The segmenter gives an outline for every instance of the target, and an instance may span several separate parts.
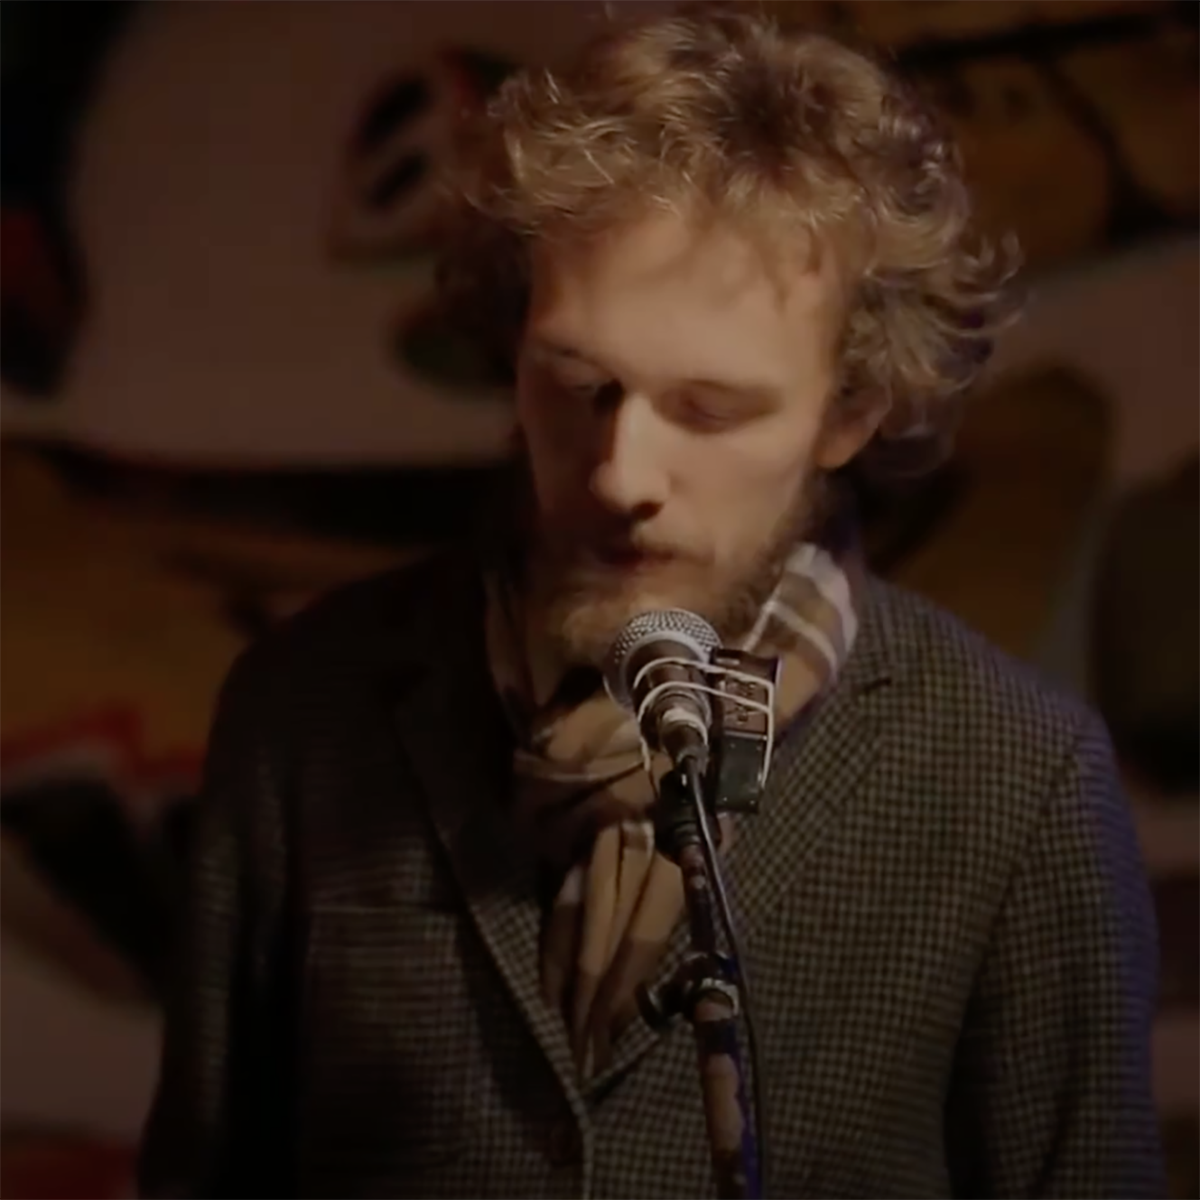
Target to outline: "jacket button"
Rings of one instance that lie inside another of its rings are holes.
[[[582,1157],[582,1145],[576,1121],[573,1117],[565,1117],[553,1123],[548,1133],[548,1154],[552,1165],[561,1168],[570,1166],[579,1162]]]

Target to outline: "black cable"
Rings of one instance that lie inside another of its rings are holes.
[[[721,923],[724,928],[731,955],[736,965],[739,997],[744,1014],[752,1076],[752,1105],[758,1155],[759,1195],[766,1200],[767,1156],[768,1133],[766,1125],[761,1064],[753,1010],[750,981],[743,958],[728,896],[719,867],[716,846],[709,823],[699,765],[695,757],[689,756],[684,764],[693,803],[696,809],[702,852],[716,898]]]

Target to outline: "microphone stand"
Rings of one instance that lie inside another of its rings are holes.
[[[716,806],[707,802],[700,767],[695,757],[687,756],[681,769],[673,770],[662,780],[656,818],[656,840],[660,850],[681,868],[692,944],[691,952],[652,1003],[659,1022],[680,1011],[692,1024],[698,1053],[701,1085],[718,1197],[761,1199],[758,1149],[747,1103],[736,1025],[740,1007],[737,965],[719,950],[714,901],[716,863],[709,852],[720,840]],[[718,830],[715,840],[710,833],[714,824]]]

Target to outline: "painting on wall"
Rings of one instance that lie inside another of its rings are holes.
[[[4,336],[0,343],[0,376],[30,400],[52,397],[66,369],[71,346],[83,318],[86,295],[86,267],[68,217],[68,189],[76,136],[87,107],[92,85],[107,50],[129,16],[132,5],[125,0],[92,0],[46,4],[31,0],[9,0],[0,9],[0,253],[4,266],[0,284],[0,316]]]
[[[122,1200],[134,1194],[134,1153],[128,1144],[69,1128],[51,1128],[35,1125],[30,1127],[10,1126],[0,1132],[0,1197],[19,1197],[23,1200],[58,1200],[87,1197],[91,1200]]]
[[[1200,580],[1192,566],[1200,534],[1200,458],[1193,452],[1174,468],[1131,489],[1116,505],[1099,549],[1092,626],[1092,693],[1110,728],[1117,750],[1143,782],[1166,800],[1185,803],[1200,792],[1200,630],[1196,620],[1200,607]]]
[[[1165,876],[1157,881],[1154,891],[1164,967],[1160,984],[1160,1003],[1164,1011],[1196,1012],[1200,1007],[1200,965],[1195,954],[1195,948],[1200,942],[1200,875],[1184,872]]]
[[[869,0],[786,0],[765,6],[786,22],[843,33],[891,56],[939,103],[961,145],[984,225],[996,237],[1015,234],[1027,266],[1037,272],[1153,237],[1194,229],[1200,210],[1200,95],[1196,5],[1174,0],[1068,0],[876,2]],[[332,210],[330,244],[333,254],[372,265],[434,254],[439,240],[437,179],[458,118],[477,109],[518,63],[454,47],[424,70],[387,77],[368,93],[346,143]],[[426,304],[402,312],[389,336],[403,366],[449,388],[504,382],[496,369],[458,339]]]

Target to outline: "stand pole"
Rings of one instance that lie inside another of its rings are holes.
[[[681,869],[693,948],[658,1000],[659,1013],[682,1011],[693,1026],[699,1061],[700,1079],[718,1195],[722,1198],[761,1198],[757,1146],[747,1104],[736,1025],[740,1005],[736,966],[719,951],[711,880],[701,831],[711,828],[698,772],[689,779],[673,771],[662,781],[657,836],[660,850],[674,860]],[[719,841],[719,831],[709,844]]]

